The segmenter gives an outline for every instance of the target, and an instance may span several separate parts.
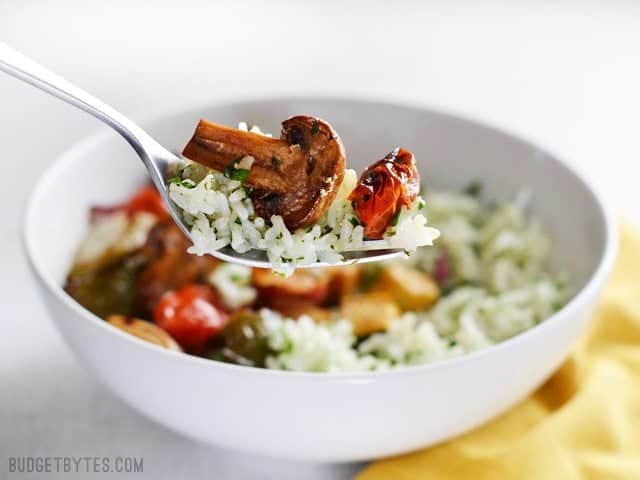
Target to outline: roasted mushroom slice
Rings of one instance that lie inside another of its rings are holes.
[[[280,215],[290,230],[311,225],[318,220],[331,204],[342,182],[345,169],[345,151],[340,138],[330,125],[324,121],[310,116],[295,116],[284,121],[279,139],[215,124],[204,120],[200,121],[192,138],[183,151],[184,156],[198,163],[220,171],[234,167],[236,161],[246,156],[254,157],[246,183],[253,190],[252,199],[256,213],[267,220],[273,215]]]

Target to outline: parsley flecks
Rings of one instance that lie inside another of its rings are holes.
[[[239,225],[243,224],[242,223],[239,217],[235,219],[235,223]]]
[[[189,179],[185,179],[183,180],[180,176],[176,176],[169,179],[168,179],[167,183],[170,184],[175,184],[183,187],[188,189],[192,189],[196,187],[196,183],[193,180]]]
[[[281,162],[280,161],[276,156],[272,156],[271,159],[272,166],[275,168],[277,168],[279,167]]]
[[[477,180],[475,180],[471,182],[464,188],[463,192],[468,195],[474,197],[478,197],[481,193],[483,189],[483,183]]]
[[[241,169],[235,168],[235,162],[231,165],[225,167],[224,172],[224,176],[232,180],[235,180],[244,183],[249,175],[250,171],[246,169]]]
[[[425,205],[426,205],[423,199],[419,199],[418,208],[420,210],[424,209]]]
[[[319,131],[319,124],[318,120],[314,120],[312,124],[311,131],[311,135],[316,135]]]
[[[397,209],[399,210],[394,214],[393,220],[392,218],[391,224],[392,226],[396,226],[398,223],[401,212],[401,209]]]
[[[359,226],[360,224],[359,220],[355,217],[351,217],[350,222],[354,227]]]

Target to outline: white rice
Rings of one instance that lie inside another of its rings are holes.
[[[230,179],[220,172],[214,171],[185,159],[179,170],[175,180],[169,187],[170,198],[182,212],[183,217],[190,229],[193,245],[188,252],[200,255],[209,254],[228,245],[240,254],[253,249],[265,250],[275,272],[285,275],[291,274],[297,266],[310,265],[318,262],[337,263],[343,260],[342,251],[365,249],[363,233],[364,229],[359,223],[348,197],[357,184],[357,176],[353,170],[346,170],[343,182],[332,205],[313,227],[290,232],[279,215],[264,220],[256,215],[247,190],[240,181]],[[430,246],[440,233],[429,226],[423,213],[424,201],[419,197],[409,209],[403,207],[395,225],[387,230],[382,243],[388,248],[397,248],[412,252],[421,246]],[[246,156],[235,164],[235,169],[250,170],[253,157]],[[258,127],[252,127],[251,131],[262,134]],[[247,124],[240,123],[240,129],[247,130]]]
[[[408,260],[416,267],[430,270],[434,260],[446,249],[451,266],[450,277],[455,286],[428,311],[403,313],[385,332],[372,335],[357,345],[349,319],[339,319],[332,322],[315,323],[308,316],[293,320],[263,309],[261,314],[267,328],[267,340],[274,353],[267,359],[267,368],[303,371],[350,371],[383,370],[400,366],[422,364],[442,360],[487,347],[516,335],[543,321],[567,300],[567,290],[561,278],[552,276],[548,270],[549,239],[535,222],[524,218],[523,205],[505,204],[489,210],[472,196],[453,193],[435,193],[428,196],[431,218],[438,219],[435,223],[444,233],[436,248],[419,250],[418,254]]]
[[[249,305],[256,299],[257,295],[256,289],[251,286],[251,268],[242,265],[230,263],[223,263],[214,270],[209,276],[208,281],[220,293],[223,302],[226,307],[231,310],[235,310]]]

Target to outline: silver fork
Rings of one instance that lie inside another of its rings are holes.
[[[57,75],[3,43],[0,43],[0,70],[28,83],[92,115],[116,130],[133,148],[143,163],[175,222],[189,238],[190,232],[168,194],[168,181],[169,167],[180,159],[156,141],[138,125],[105,103]],[[382,241],[365,242],[366,250],[340,252],[344,258],[340,264],[386,260],[404,255],[404,251],[399,249],[385,249]],[[210,253],[222,260],[252,267],[267,268],[271,267],[265,251],[256,249],[242,254],[237,253],[230,246]],[[318,262],[306,267],[315,267],[335,265]]]

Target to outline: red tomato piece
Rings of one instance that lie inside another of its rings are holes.
[[[408,150],[397,148],[381,160],[368,167],[363,173],[356,187],[349,196],[357,216],[364,227],[364,236],[369,239],[380,239],[402,206],[410,206],[417,196],[420,188],[420,179],[413,154]]]
[[[215,290],[207,285],[195,284],[188,284],[177,290],[166,292],[159,300],[153,312],[153,321],[175,339],[185,351],[196,353],[200,352],[208,341],[218,335],[228,321],[228,314],[217,306],[218,300]]]
[[[91,223],[97,222],[117,212],[125,212],[130,217],[139,212],[144,212],[156,215],[159,219],[163,219],[168,216],[168,212],[164,203],[158,191],[153,186],[145,186],[140,189],[126,202],[122,204],[108,207],[98,206],[92,207],[90,211],[90,219]]]
[[[158,191],[153,186],[147,186],[140,189],[124,206],[127,213],[130,215],[140,212],[145,212],[153,214],[163,219],[168,213],[165,205]]]

